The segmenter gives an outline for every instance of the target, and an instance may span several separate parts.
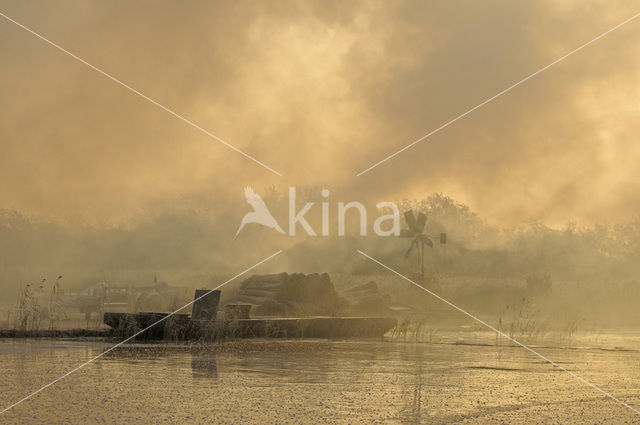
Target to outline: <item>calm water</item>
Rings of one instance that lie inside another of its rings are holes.
[[[521,348],[504,346],[383,342],[273,341],[228,344],[196,347],[140,345],[122,347],[26,401],[0,417],[2,423],[325,423],[638,423],[640,416],[608,399],[593,389],[545,363]],[[27,340],[0,340],[0,366],[3,372],[0,399],[3,408],[100,352],[109,344],[101,342]],[[590,347],[574,349],[539,348],[540,353],[556,361],[633,406],[640,407],[640,351],[636,350],[639,338],[624,336],[602,337],[600,345],[611,349]]]

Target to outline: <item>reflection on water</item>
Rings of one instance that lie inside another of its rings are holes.
[[[506,346],[349,341],[252,341],[196,346],[137,344],[124,346],[109,353],[96,362],[66,378],[4,415],[7,423],[219,423],[407,423],[499,422],[510,423],[553,422],[569,423],[635,420],[627,411],[568,375],[551,367],[521,348]],[[104,350],[108,343],[83,341],[0,340],[0,366],[3,371],[0,399],[3,405],[8,405]],[[640,352],[636,350],[568,349],[538,347],[540,352],[633,405],[640,405]],[[628,344],[618,336],[615,343]]]
[[[192,376],[195,378],[218,378],[218,372],[217,359],[215,354],[210,354],[206,356],[200,356],[194,355],[191,360]]]
[[[414,372],[414,378],[412,383],[405,388],[406,394],[403,398],[407,402],[406,406],[402,409],[403,419],[404,419],[411,423],[421,423],[423,420],[422,410],[423,406],[422,396],[423,376],[422,362],[418,361],[419,356],[415,356],[413,364]]]

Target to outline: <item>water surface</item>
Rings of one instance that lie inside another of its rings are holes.
[[[199,346],[129,345],[117,349],[4,414],[0,419],[4,423],[310,423],[613,423],[638,423],[639,416],[603,396],[592,388],[518,347],[472,344],[439,343],[435,344],[373,341],[256,341]],[[99,341],[0,340],[0,366],[3,372],[0,399],[3,408],[101,352],[110,344]],[[627,346],[565,348],[539,347],[540,352],[631,405],[640,406],[640,353],[634,346],[636,339],[623,336],[608,339]]]

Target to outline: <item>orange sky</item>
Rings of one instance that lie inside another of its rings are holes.
[[[243,186],[284,188],[297,184],[325,185],[344,198],[366,201],[421,197],[441,191],[470,206],[489,222],[517,225],[533,218],[553,225],[572,220],[586,223],[623,220],[637,213],[640,204],[639,137],[640,89],[640,19],[632,22],[360,178],[355,174],[640,11],[632,2],[608,1],[462,2],[313,2],[309,3],[203,2],[176,3],[164,2],[52,2],[33,4],[2,0],[1,11],[283,173],[279,178],[7,21],[0,18],[0,144],[0,206],[50,218],[111,223],[127,221],[150,209],[179,204],[210,208],[225,200],[241,201]]]

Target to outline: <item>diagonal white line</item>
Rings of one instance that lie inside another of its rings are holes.
[[[131,336],[106,350],[82,364],[76,367],[58,378],[54,380],[2,410],[0,416],[14,407],[36,395],[42,391],[82,368],[86,366],[118,347],[146,331],[157,324],[162,322],[178,312],[189,306],[216,290],[267,261],[283,252],[280,250],[241,272],[209,291],[155,322]]]
[[[489,324],[438,295],[377,260],[358,249],[356,251],[367,258],[428,293],[453,308],[464,314],[493,331],[525,349],[557,368],[567,373],[582,382],[593,388],[607,397],[638,414],[640,414],[638,410],[617,398],[576,374],[535,351],[531,348],[523,344],[506,334]]]
[[[13,23],[54,47],[108,78],[122,86],[158,107],[210,137],[270,171],[279,176],[283,175],[255,158],[203,128],[186,118],[145,95],[111,75],[86,61],[34,31],[18,22],[1,12],[0,16]]]
[[[433,135],[471,113],[499,97],[558,63],[593,43],[608,34],[637,18],[640,14],[640,12],[594,38],[588,42],[575,49],[535,72],[531,74],[514,84],[510,86],[479,104],[463,113],[439,127],[416,140],[392,154],[383,159],[357,174],[358,177],[364,174],[401,153]]]

